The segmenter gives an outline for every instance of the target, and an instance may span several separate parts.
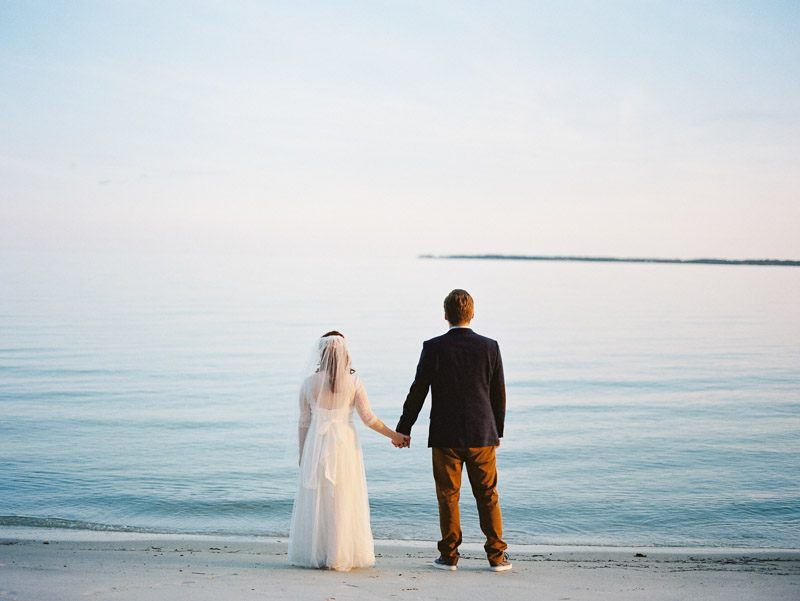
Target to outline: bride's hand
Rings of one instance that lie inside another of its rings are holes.
[[[410,442],[411,436],[395,432],[394,433],[391,438],[392,440],[392,444],[397,448],[406,448],[410,447]]]

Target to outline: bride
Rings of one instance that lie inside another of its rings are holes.
[[[343,335],[333,330],[319,339],[309,375],[302,384],[299,399],[300,410],[299,431],[300,470],[298,489],[294,504],[289,543],[289,561],[297,565],[346,571],[352,568],[373,566],[375,562],[365,475],[361,449],[353,422],[354,409],[367,427],[390,438],[396,447],[409,446],[409,437],[389,429],[371,412],[363,384],[354,374]]]

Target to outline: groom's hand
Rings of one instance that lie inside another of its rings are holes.
[[[406,448],[410,447],[410,441],[411,437],[408,435],[403,435],[402,439],[400,443],[395,443],[393,440],[392,444],[397,448]]]

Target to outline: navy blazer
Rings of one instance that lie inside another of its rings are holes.
[[[410,434],[430,388],[432,393],[428,446],[458,448],[496,446],[503,434],[506,399],[502,361],[498,343],[494,340],[477,334],[468,328],[453,328],[443,335],[424,342],[415,377],[403,407],[403,413],[396,429],[399,433]]]

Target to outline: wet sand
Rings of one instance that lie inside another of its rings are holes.
[[[0,599],[37,600],[122,599],[155,601],[264,599],[335,600],[364,599],[551,600],[555,601],[661,599],[778,600],[800,600],[800,551],[635,549],[532,547],[510,548],[514,569],[504,573],[491,573],[479,545],[464,545],[457,572],[437,571],[429,562],[436,556],[435,543],[411,544],[387,541],[376,543],[377,566],[348,572],[323,571],[288,566],[285,540],[249,540],[202,537],[91,537],[84,541],[74,532],[60,538],[19,538],[0,533]]]

